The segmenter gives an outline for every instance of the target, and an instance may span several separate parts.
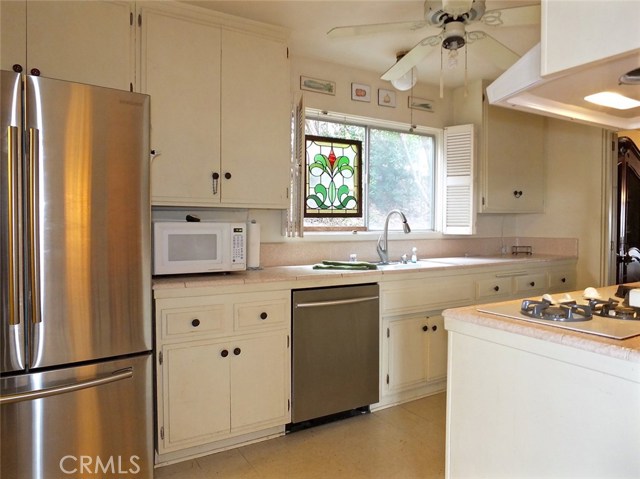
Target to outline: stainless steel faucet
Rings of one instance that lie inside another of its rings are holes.
[[[380,236],[377,243],[377,251],[379,255],[381,264],[388,264],[388,231],[389,221],[390,217],[394,214],[400,215],[403,225],[403,230],[405,234],[410,233],[411,229],[404,214],[399,210],[391,210],[388,214],[386,218],[383,232]]]

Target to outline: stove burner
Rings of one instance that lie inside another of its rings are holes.
[[[552,305],[552,303],[543,299],[542,301],[534,300],[523,300],[521,307],[521,313],[532,318],[547,320],[551,321],[570,322],[589,321],[592,317],[592,313],[591,308],[587,305],[578,305],[574,302],[561,303],[557,305]]]
[[[617,300],[611,298],[607,301],[594,299],[589,300],[589,305],[595,315],[616,319],[625,320],[640,320],[640,308],[637,308],[626,305]]]

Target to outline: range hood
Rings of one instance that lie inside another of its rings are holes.
[[[628,84],[621,84],[619,80],[622,76],[640,68],[640,49],[584,65],[569,71],[541,77],[541,45],[539,44],[523,56],[497,79],[487,87],[487,95],[489,103],[548,116],[565,119],[613,130],[629,130],[640,129],[640,107],[622,110],[596,105],[585,100],[585,96],[604,91],[616,92],[633,99],[640,101],[640,84],[637,71],[624,81]]]

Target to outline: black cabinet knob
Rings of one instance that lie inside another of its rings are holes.
[[[494,286],[493,290],[497,292],[501,289],[500,288],[497,284],[496,286]]]
[[[515,196],[513,197],[519,198],[523,195],[523,191],[521,190],[514,190],[513,195]]]
[[[528,284],[532,287],[535,287],[535,282],[533,281]]]
[[[241,349],[238,347],[236,347],[233,351],[234,355],[238,356],[239,355],[241,354]]]
[[[200,324],[200,320],[196,318],[197,319],[193,319],[191,323],[193,327],[198,327]]]
[[[562,277],[564,278],[561,278],[561,282],[564,283],[566,282],[566,278]]]
[[[224,175],[225,179],[230,179],[232,177],[231,173],[227,172]]]
[[[34,68],[29,72],[34,76],[40,76],[41,73],[39,69],[35,68]]]
[[[229,353],[228,350],[225,349],[221,351],[220,355],[224,358],[226,358],[227,357]]]
[[[423,325],[422,330],[426,332],[428,331],[428,327],[427,325]]]
[[[260,315],[260,319],[264,320],[267,319],[268,315],[266,312],[262,312]]]
[[[437,329],[437,325],[433,325],[432,327],[432,331],[437,331],[438,327]]]
[[[22,65],[18,64],[14,64],[12,67],[13,71],[17,73],[21,73],[23,70],[23,69]]]
[[[215,172],[212,173],[212,177],[214,180],[218,180],[220,176],[219,173]]]

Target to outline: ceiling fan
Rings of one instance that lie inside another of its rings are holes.
[[[485,7],[485,0],[424,0],[424,20],[416,21],[335,27],[326,34],[333,38],[357,35],[364,35],[402,30],[415,31],[426,28],[427,35],[409,51],[397,53],[397,62],[383,74],[381,79],[389,81],[399,90],[409,90],[417,79],[415,67],[440,46],[441,60],[440,89],[442,94],[443,87],[442,83],[443,53],[447,51],[450,63],[457,63],[458,49],[465,48],[465,84],[466,82],[466,44],[474,44],[475,51],[488,58],[497,66],[505,70],[519,58],[517,54],[479,27],[507,27],[533,25],[540,23],[540,5],[527,5],[487,11]],[[474,25],[475,29],[468,32],[467,27]]]

